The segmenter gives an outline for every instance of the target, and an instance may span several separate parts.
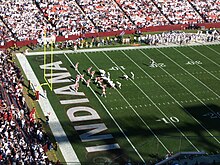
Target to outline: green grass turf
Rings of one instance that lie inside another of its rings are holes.
[[[107,89],[107,98],[100,97],[101,89],[94,84],[90,85],[106,108],[106,110],[92,92],[84,84],[80,83],[80,91],[84,92],[89,100],[89,103],[82,104],[91,107],[95,109],[101,117],[101,121],[84,122],[83,124],[100,123],[104,123],[108,129],[102,134],[111,133],[115,139],[110,141],[81,142],[79,136],[82,132],[76,132],[73,127],[83,123],[72,123],[71,124],[65,112],[71,107],[80,105],[70,105],[64,106],[59,103],[59,100],[70,99],[70,96],[57,95],[48,91],[48,97],[68,137],[80,160],[85,163],[109,161],[116,163],[125,162],[129,160],[133,162],[142,162],[140,156],[147,162],[155,160],[164,157],[168,150],[173,152],[188,151],[205,151],[209,153],[220,150],[220,135],[219,131],[220,117],[220,85],[219,81],[220,77],[220,45],[212,45],[208,46],[198,46],[186,47],[133,50],[100,52],[88,53],[68,54],[69,59],[74,63],[79,62],[79,72],[85,74],[85,70],[92,65],[93,70],[103,69],[110,72],[112,81],[120,81],[122,84],[122,89]],[[109,152],[86,153],[85,147],[96,145],[108,144],[111,142],[118,143],[122,149]],[[43,62],[43,56],[30,56],[28,59],[41,83],[43,83],[43,72],[39,67]],[[70,63],[64,55],[54,55],[54,61],[63,61],[61,66],[66,67],[73,78],[77,75],[76,71],[72,68]],[[151,58],[160,63],[164,63],[166,67],[151,68],[148,66]],[[136,149],[136,153],[123,134],[109,115],[108,112],[110,113]],[[124,74],[130,75],[130,71],[135,74],[135,80],[125,80],[120,77]],[[185,64],[189,61],[198,61],[203,64],[193,65]],[[53,84],[54,89],[69,84]],[[113,66],[117,70],[110,70]],[[90,78],[85,75],[85,79]]]

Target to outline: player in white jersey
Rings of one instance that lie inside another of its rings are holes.
[[[78,61],[75,65],[75,70],[78,71],[78,67],[79,63]]]
[[[131,79],[134,79],[134,73],[133,72],[129,72],[131,73]]]
[[[156,62],[152,59],[151,58],[149,67],[154,67],[152,68],[156,67],[157,67],[157,66]]]
[[[93,79],[95,74],[95,71],[92,71],[91,74],[91,79]]]
[[[117,81],[116,82],[117,86],[120,90],[121,88],[121,83]]]
[[[88,68],[87,71],[87,72],[89,76],[92,68],[92,67],[92,66]]]
[[[128,75],[124,74],[123,77],[124,79],[128,80],[129,76],[128,78]]]
[[[86,82],[87,87],[90,87],[91,78],[90,80],[89,78]]]
[[[103,84],[102,91],[102,92],[101,96],[106,97],[106,88]]]

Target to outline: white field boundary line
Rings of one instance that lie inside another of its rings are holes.
[[[190,46],[188,47],[195,51],[202,56],[211,62],[219,67],[220,67],[220,64],[217,63],[211,59],[207,57],[202,53],[194,48]]]
[[[153,81],[166,93],[180,106],[183,110],[197,122],[204,130],[206,130],[207,133],[212,137],[220,144],[220,143],[216,137],[214,137],[214,135],[208,130],[194,117],[187,111],[181,103],[178,103],[180,102],[176,100],[166,89],[162,86],[153,78],[141,67],[129,57],[128,58],[141,70]],[[140,50],[140,52],[146,56],[146,57],[150,59],[144,52]],[[161,69],[163,69],[162,67]]]
[[[70,162],[78,164],[80,164],[80,162],[67,137],[51,105],[48,99],[45,99],[41,94],[38,101],[38,102],[45,116],[47,116],[49,112],[50,113],[50,117],[49,115],[50,120],[49,125],[54,136],[59,145],[59,147],[64,158],[67,164],[71,164]],[[44,93],[42,88],[27,59],[24,54],[19,54],[16,54],[17,58],[20,63],[25,74],[27,78],[28,79],[35,85],[39,87],[39,91],[42,95]]]
[[[220,115],[219,115],[210,108],[199,98],[191,91],[185,86],[180,82],[173,76],[168,72],[165,69],[161,68],[161,69],[169,75],[179,84],[190,93],[208,109],[220,118]],[[172,59],[165,54],[165,53],[158,49],[157,50],[167,58],[170,60],[183,70],[192,76],[195,80],[199,81],[202,85],[208,89],[214,94],[220,98],[220,96],[211,89],[208,87],[202,82],[194,76],[189,72],[186,70]]]
[[[143,119],[137,112],[129,102],[121,93],[117,88],[115,89],[118,93],[128,105],[138,117],[144,124],[154,136],[158,141],[164,148],[168,153],[170,152],[168,148],[167,150],[167,148],[157,136],[148,125]],[[95,62],[91,60],[89,56],[85,53],[84,53],[86,57],[90,60],[97,69],[99,69],[99,67],[94,63]]]
[[[200,67],[200,68],[212,76],[218,80],[220,80],[220,78],[217,77],[203,67],[198,64],[195,65],[199,67]],[[193,60],[190,58],[182,52],[179,50],[175,48],[172,48],[175,50],[185,57],[189,60]]]
[[[143,49],[160,48],[178,47],[182,47],[195,46],[201,46],[201,44],[199,43],[190,43],[192,44],[181,45],[171,44],[165,45],[149,46],[150,45],[142,46],[134,46],[122,47],[106,48],[102,48],[86,49],[80,49],[76,51],[70,50],[66,50],[54,51],[53,54],[57,54],[70,53],[77,53],[92,52],[109,51],[132,50]],[[25,55],[29,56],[40,55],[44,55],[44,54],[48,55],[52,54],[49,52],[45,52],[47,53],[41,52],[29,52]],[[220,42],[214,42],[210,43],[206,43],[203,45],[216,45],[220,44]]]
[[[123,130],[112,115],[111,114],[105,105],[98,96],[92,88],[92,87],[89,86],[89,88],[94,95],[97,99],[108,114],[113,121],[124,136],[134,150],[142,161],[144,164],[145,162],[145,160],[143,158],[137,150],[133,144]],[[75,67],[75,65],[73,63],[65,53],[64,54],[65,56],[72,66]],[[76,72],[80,75],[82,74],[78,71]],[[86,81],[83,77],[83,81],[86,82]]]
[[[209,46],[205,45],[203,46],[205,46],[209,49],[216,53],[216,54],[220,55],[220,52],[217,51]]]
[[[195,150],[199,152],[199,150],[186,136],[171,120],[170,119],[156,104],[141,88],[131,79],[130,80],[141,92],[153,105],[157,108],[160,112],[173,126],[174,127],[175,127],[178,132],[179,130],[179,132],[189,143]],[[118,66],[105,52],[103,52],[106,56],[113,64],[119,68],[120,68],[120,70],[123,74],[127,74],[119,67]],[[125,53],[122,51],[123,54],[128,58],[126,53]]]

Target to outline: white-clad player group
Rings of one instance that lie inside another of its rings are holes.
[[[92,70],[93,68],[91,65],[90,67],[86,69],[86,75],[90,77],[86,80],[84,77],[86,76],[83,74],[77,74],[75,80],[72,81],[76,82],[70,88],[74,90],[76,93],[78,90],[80,85],[79,84],[80,80],[85,83],[86,87],[90,87],[91,82],[92,82],[102,90],[101,96],[106,98],[106,94],[107,88],[117,89],[121,89],[122,87],[122,83],[118,81],[114,82],[111,78],[110,72],[106,72],[105,70],[101,69],[97,70],[99,71]],[[121,78],[127,80],[133,80],[135,79],[135,75],[132,71],[128,74],[123,74]],[[157,63],[152,59],[150,61],[149,67],[153,68],[156,67]],[[77,62],[74,67],[77,72],[79,73],[78,69],[79,65],[79,62]]]
[[[78,91],[80,84],[80,83],[78,82],[83,81],[87,87],[90,87],[90,83],[93,82],[100,88],[101,88],[102,92],[101,95],[102,97],[106,97],[106,92],[108,87],[114,89],[121,89],[122,84],[118,81],[115,82],[111,80],[111,77],[110,72],[106,72],[105,70],[101,69],[98,70],[100,71],[91,70],[93,69],[92,66],[91,66],[86,69],[86,74],[90,77],[86,80],[84,77],[86,76],[83,74],[77,74],[74,81],[74,83],[70,88],[75,91],[73,92],[78,92]],[[128,78],[134,79],[134,73],[132,72],[130,72],[131,76],[126,75],[123,75],[123,78],[128,79],[130,79]],[[75,71],[78,72],[79,62],[77,62],[74,67]]]

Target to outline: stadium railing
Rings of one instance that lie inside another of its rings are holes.
[[[178,152],[180,153],[175,153],[177,154],[173,155],[166,159],[162,161],[155,164],[156,165],[163,165],[171,161],[172,160],[176,159],[181,156],[193,156],[204,155],[207,153],[203,152]]]
[[[107,32],[89,33],[83,34],[79,36],[77,35],[69,35],[67,39],[65,36],[57,36],[56,38],[56,42],[61,42],[69,40],[75,40],[79,38],[80,37],[88,38],[97,37],[104,37],[120,35],[123,31],[124,34],[134,34],[137,29],[133,30],[126,30]],[[163,31],[180,30],[184,30],[191,26],[188,24],[179,24],[177,25],[172,25],[158,26],[142,28],[140,31],[143,32],[152,32]],[[0,49],[5,49],[16,46],[17,47],[21,47],[25,46],[36,45],[37,43],[37,39],[33,40],[17,41],[10,41],[5,43],[5,45],[1,46],[0,45]],[[216,23],[206,23],[196,24],[198,28],[199,27],[204,27],[205,29],[212,28],[220,28],[220,22]]]

